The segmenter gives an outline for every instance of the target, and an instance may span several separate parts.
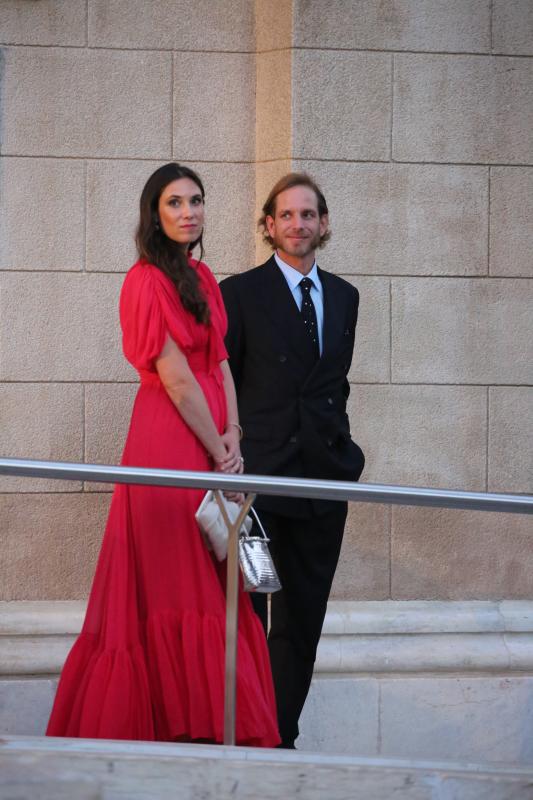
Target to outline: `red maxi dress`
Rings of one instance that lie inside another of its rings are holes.
[[[64,665],[46,735],[54,736],[167,741],[223,741],[225,605],[225,562],[219,565],[203,544],[194,516],[204,491],[150,486],[116,485],[83,627]],[[226,406],[220,362],[227,357],[223,341],[227,320],[218,285],[206,264],[192,261],[211,309],[211,325],[201,325],[184,309],[174,285],[158,268],[141,260],[127,272],[119,305],[125,356],[140,373],[140,381],[122,461],[123,465],[206,471],[212,469],[205,449],[175,408],[162,385],[154,365],[168,335],[179,345],[203,391],[218,429],[225,430]],[[240,590],[236,743],[270,748],[279,743],[273,687],[265,636],[247,595]]]

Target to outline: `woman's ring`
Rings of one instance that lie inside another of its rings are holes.
[[[244,458],[241,456],[239,456],[239,459],[242,464],[244,464]]]

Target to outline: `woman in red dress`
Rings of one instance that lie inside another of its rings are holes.
[[[150,486],[116,485],[83,628],[64,665],[46,735],[57,736],[120,739],[223,742],[225,604],[225,564],[218,564],[204,546],[194,515],[204,491]],[[242,472],[236,397],[223,340],[226,329],[226,315],[217,284],[207,265],[190,257],[194,247],[202,242],[205,191],[196,173],[174,162],[160,168],[149,178],[141,196],[140,221],[136,238],[140,259],[128,272],[121,290],[120,309],[124,354],[139,372],[140,381],[122,461],[124,465],[188,470]],[[247,596],[241,590],[239,620],[236,743],[243,745],[274,747],[279,743],[273,688],[264,632]]]

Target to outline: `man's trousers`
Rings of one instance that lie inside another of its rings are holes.
[[[276,697],[279,727],[283,747],[292,748],[299,732],[298,721],[310,687],[316,655],[331,587],[339,556],[347,513],[347,503],[337,502],[334,510],[323,515],[306,518],[294,518],[263,511],[258,512],[270,541],[270,549],[282,586],[281,590],[271,596],[271,620],[268,642]],[[267,608],[266,595],[251,594],[252,603],[267,630]]]

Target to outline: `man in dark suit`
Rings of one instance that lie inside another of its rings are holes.
[[[329,239],[327,202],[310,175],[291,172],[275,184],[265,204],[259,224],[274,253],[265,264],[222,281],[220,285],[230,321],[226,343],[237,392],[240,419],[244,434],[242,449],[247,473],[357,481],[364,466],[364,454],[351,439],[346,408],[349,386],[347,375],[352,359],[359,298],[357,289],[340,277],[317,268],[314,251]],[[298,720],[308,693],[328,599],[340,551],[347,512],[347,503],[266,496],[257,498],[256,505],[271,541],[271,550],[283,588],[272,596],[269,646],[277,703],[282,747],[293,748],[298,734]],[[252,594],[252,599],[266,629],[266,596]]]

